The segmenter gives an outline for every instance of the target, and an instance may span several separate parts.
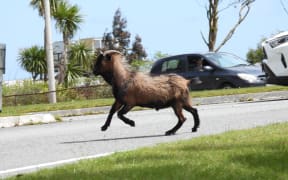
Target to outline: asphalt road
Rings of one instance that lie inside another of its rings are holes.
[[[74,161],[78,159],[100,156],[115,152],[130,150],[145,146],[150,146],[160,143],[173,141],[193,138],[199,136],[218,133],[238,129],[245,129],[278,122],[288,121],[287,113],[288,105],[288,100],[283,100],[279,101],[254,102],[246,103],[230,103],[207,105],[195,106],[198,110],[201,121],[199,130],[195,133],[191,133],[193,122],[191,114],[185,113],[187,120],[175,136],[164,136],[165,131],[173,127],[177,121],[176,117],[171,109],[167,109],[158,111],[152,110],[129,112],[127,116],[135,121],[136,125],[134,128],[126,125],[115,116],[112,121],[110,128],[105,132],[101,132],[100,129],[106,118],[107,114],[98,115],[80,116],[64,118],[65,122],[48,124],[7,128],[0,129],[0,178],[8,175],[20,173],[37,169]]]

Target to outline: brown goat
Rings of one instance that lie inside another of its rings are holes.
[[[131,126],[135,126],[134,121],[127,118],[128,117],[123,116],[135,106],[154,108],[158,110],[163,108],[172,107],[178,119],[178,123],[171,129],[164,134],[169,135],[173,135],[180,128],[186,119],[183,115],[182,110],[183,108],[193,114],[194,122],[194,127],[192,128],[192,132],[196,132],[200,122],[197,109],[192,107],[188,87],[189,81],[180,76],[173,74],[154,76],[138,72],[131,71],[124,61],[123,55],[119,51],[109,50],[98,56],[94,65],[93,70],[94,75],[101,75],[107,83],[111,85],[115,101],[104,124],[101,129],[104,131],[109,127],[112,117],[115,112],[118,112],[118,117]]]

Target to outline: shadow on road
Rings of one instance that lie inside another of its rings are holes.
[[[151,138],[166,137],[170,137],[163,134],[158,134],[160,135],[152,135],[136,136],[125,137],[111,138],[105,138],[101,139],[87,140],[77,141],[63,142],[60,144],[73,144],[82,143],[97,142],[114,141],[121,140],[138,139]],[[182,133],[178,133],[172,136],[176,136],[178,135],[190,133],[191,135],[191,132],[184,132]]]

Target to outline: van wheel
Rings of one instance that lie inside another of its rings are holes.
[[[229,83],[225,83],[221,85],[220,88],[221,89],[228,89],[235,88],[235,86],[233,84]]]

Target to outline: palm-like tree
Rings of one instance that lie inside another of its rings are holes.
[[[59,83],[64,83],[64,81],[68,80],[75,77],[77,73],[80,74],[80,71],[75,68],[75,63],[73,63],[68,68],[68,54],[67,56],[68,48],[70,43],[70,39],[74,36],[76,32],[79,28],[79,24],[83,21],[82,17],[79,13],[79,9],[77,5],[72,6],[69,4],[64,0],[50,0],[50,6],[52,18],[56,20],[56,26],[62,34],[63,36],[64,47],[63,58],[63,63],[64,69],[58,77],[65,77],[65,78],[59,78],[62,80],[57,82]],[[38,10],[40,16],[44,18],[44,4],[43,0],[30,0],[30,4],[33,8]],[[69,77],[65,75],[65,73],[69,73],[70,78],[66,78],[67,77]],[[46,44],[46,39],[44,36],[44,47]],[[75,73],[71,72],[75,69]],[[45,33],[45,27],[44,29],[44,35]],[[83,51],[81,56],[83,56]],[[85,66],[86,68],[86,64],[85,62]],[[70,75],[73,74],[72,76]]]
[[[69,63],[68,65],[67,63],[67,68],[64,79],[64,83],[65,87],[69,87],[68,86],[71,82],[72,84],[74,80],[84,75],[85,72],[84,71],[80,65],[78,64],[73,63]]]
[[[72,81],[82,76],[89,74],[90,70],[91,72],[92,62],[92,56],[89,49],[86,46],[83,42],[79,42],[70,46],[69,57],[69,63],[67,64],[67,68],[65,72],[64,80],[64,84],[66,87],[70,84],[74,82]]]
[[[68,55],[67,55],[70,42],[70,40],[75,34],[79,28],[79,24],[83,21],[82,17],[79,13],[79,7],[76,5],[71,6],[65,1],[61,1],[57,4],[57,8],[53,16],[56,21],[56,27],[62,34],[63,41],[64,45],[63,58],[65,70],[67,69],[68,59]],[[64,82],[59,82],[62,83]]]
[[[32,77],[34,81],[37,79],[38,75],[40,75],[40,78],[41,80],[44,74],[44,80],[46,80],[47,69],[47,65],[45,57],[45,52],[44,48],[37,46],[33,46],[30,48],[24,49],[24,50],[20,52],[18,59],[17,59],[21,67],[32,74]]]
[[[92,58],[91,51],[83,42],[79,42],[70,46],[69,61],[74,64],[76,64],[82,66],[82,69],[88,72],[89,71],[91,71],[92,62]]]
[[[30,4],[33,8],[38,10],[39,16],[43,17],[44,19],[44,4],[43,0],[31,0],[30,3]],[[52,15],[54,14],[57,8],[57,2],[58,4],[59,0],[50,0],[50,10]]]
[[[31,0],[30,3],[30,4],[33,8],[38,10],[39,16],[43,17],[43,19],[45,18],[44,13],[45,15],[44,8],[44,1],[42,0]],[[50,9],[52,16],[54,16],[52,15],[56,12],[57,6],[57,4],[62,0],[50,0]],[[45,38],[46,27],[44,27],[44,48],[46,45],[46,36]]]
[[[44,4],[44,0],[31,0],[30,3],[30,7],[31,5],[34,9],[38,10],[39,16],[40,16],[45,20]],[[57,5],[60,0],[50,0],[50,11],[52,15],[54,14],[57,8]],[[46,46],[46,26],[44,26],[44,49]],[[44,79],[46,80],[47,78],[46,77],[46,73]],[[44,51],[44,57],[45,55],[45,49]],[[41,76],[40,79],[42,79],[42,75],[39,76]],[[42,63],[44,62],[40,62],[38,63]],[[31,50],[33,48],[32,46]],[[46,69],[47,67],[47,66],[46,64]],[[47,64],[47,62],[45,63]]]

